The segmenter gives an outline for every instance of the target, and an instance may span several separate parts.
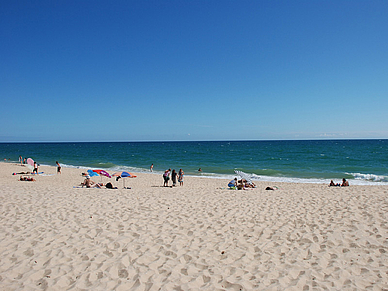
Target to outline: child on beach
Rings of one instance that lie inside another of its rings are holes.
[[[180,186],[183,186],[183,181],[184,173],[182,169],[180,169],[178,175],[178,181],[180,184]]]

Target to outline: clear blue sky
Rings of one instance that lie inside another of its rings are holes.
[[[0,142],[27,141],[116,141],[286,139],[362,138],[388,138],[388,1],[258,1],[185,1],[179,0],[159,1],[71,1],[4,1],[0,1],[0,90],[1,110]]]

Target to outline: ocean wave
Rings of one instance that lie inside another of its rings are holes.
[[[291,177],[277,176],[278,172],[266,169],[262,171],[263,175],[252,173],[247,173],[252,176],[252,180],[273,183],[295,183],[329,184],[331,179],[325,178],[309,178]],[[351,185],[388,185],[388,176],[380,175],[356,173],[344,173],[349,177],[348,179]],[[115,165],[108,168],[102,168],[110,173],[124,171],[136,173],[155,174],[163,174],[163,171],[154,171],[152,172],[148,169],[138,167],[134,167],[118,165]],[[217,173],[204,172],[200,173],[187,173],[186,177],[200,177],[216,179],[232,179],[237,175],[233,174],[225,174]],[[94,167],[77,166],[66,164],[61,164],[63,167],[83,169],[98,169]]]
[[[355,173],[350,173],[354,178],[356,180],[361,180],[375,182],[388,182],[388,176],[371,174]]]

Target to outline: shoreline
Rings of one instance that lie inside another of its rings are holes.
[[[103,177],[92,177],[96,181],[111,181],[120,189],[72,188],[82,181],[82,169],[62,168],[63,174],[56,174],[56,167],[39,167],[46,174],[36,176],[36,182],[18,181],[19,175],[11,174],[25,167],[16,164],[0,163],[1,210],[0,215],[0,290],[69,290],[227,290],[311,290],[315,289],[344,290],[388,290],[388,188],[384,186],[367,186],[331,187],[319,184],[271,183],[258,181],[256,189],[243,191],[225,189],[227,180],[185,176],[184,185],[171,188],[163,187],[162,176],[139,173],[136,179],[125,178],[125,184],[133,189],[123,189],[123,179],[117,181]],[[277,191],[265,191],[266,186],[280,186]]]
[[[305,178],[266,176],[259,176],[252,173],[252,179],[254,182],[279,183],[304,184],[319,184],[328,185],[332,179],[340,183],[343,178]],[[102,167],[98,169],[102,169],[112,174],[116,172],[126,171],[138,174],[144,174],[161,175],[165,172],[156,170],[151,173],[148,169],[144,169],[129,167],[122,167],[114,169]],[[208,173],[204,172],[200,174],[185,174],[186,177],[197,178],[201,178],[223,180],[230,180],[239,175],[233,174],[226,174]],[[351,185],[364,186],[388,186],[388,182],[376,182],[372,180],[358,179],[348,179],[347,179]],[[95,168],[84,166],[74,166],[65,164],[61,164],[62,168],[67,169],[86,170]],[[4,162],[0,161],[0,163],[9,164],[13,164],[20,165],[17,161],[12,161]],[[41,167],[51,167],[55,168],[57,166],[51,165],[42,164]]]

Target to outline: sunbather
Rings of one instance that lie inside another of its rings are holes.
[[[21,181],[36,181],[36,179],[31,177],[22,177],[21,175],[20,180]]]

